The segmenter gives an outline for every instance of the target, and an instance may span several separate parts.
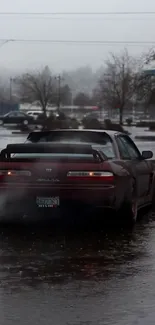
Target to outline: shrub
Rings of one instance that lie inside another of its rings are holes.
[[[70,123],[70,128],[74,129],[78,129],[79,127],[79,123],[76,118],[71,118],[70,121],[69,125]]]
[[[22,132],[24,132],[28,131],[29,133],[30,130],[28,125],[21,125],[18,127],[18,125],[16,129],[17,129],[20,128],[18,129]]]
[[[155,122],[154,121],[150,122],[152,121],[141,121],[137,123],[136,126],[137,127],[148,128],[153,131],[155,130]]]
[[[130,126],[131,126],[131,125],[133,122],[132,118],[127,118],[126,121],[127,125]]]
[[[149,127],[150,126],[150,122],[145,121],[141,121],[136,123],[136,127],[140,127],[144,128],[145,127]]]
[[[104,122],[106,126],[107,124],[107,126],[112,124],[111,120],[109,119],[105,119]]]
[[[61,120],[66,120],[67,118],[68,117],[64,114],[66,113],[60,112],[58,116],[57,115],[57,119],[63,121]]]
[[[41,120],[40,121],[41,126],[42,125],[43,130],[47,129],[51,129],[55,119],[53,116],[48,116],[50,117],[45,117]]]
[[[105,128],[106,130],[110,130],[114,131],[121,132],[128,134],[129,134],[129,132],[125,130],[124,130],[123,126],[120,126],[122,125],[116,123],[112,123],[111,120],[105,120],[104,122]]]
[[[84,128],[87,129],[102,129],[103,127],[99,120],[94,118],[92,119],[84,119],[82,122]]]
[[[155,122],[150,122],[149,127],[150,131],[155,131]]]

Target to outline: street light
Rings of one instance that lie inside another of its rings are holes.
[[[17,79],[18,78],[14,78],[10,77],[10,103],[12,100],[12,94],[13,84]]]
[[[60,110],[61,98],[61,81],[62,81],[65,79],[63,78],[59,75],[56,77],[55,78],[58,82],[58,95],[57,104],[58,114]]]

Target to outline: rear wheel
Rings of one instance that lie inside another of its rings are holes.
[[[134,226],[137,220],[138,212],[138,207],[137,200],[135,199],[130,202],[124,202],[124,203],[119,211],[119,219],[121,220],[121,224],[124,225],[130,226]]]
[[[132,185],[131,192],[129,192],[124,200],[124,202],[122,205],[120,213],[120,217],[123,223],[124,224],[132,226],[134,226],[137,221],[138,213],[138,206],[137,195],[137,191],[136,182],[134,178],[132,181]]]
[[[4,125],[3,124],[3,120],[0,120],[0,126]]]
[[[132,211],[133,219],[136,223],[137,219],[138,213],[138,208],[137,201],[136,200],[132,202]]]
[[[24,120],[23,123],[24,126],[27,126],[28,124],[28,120]]]
[[[152,183],[153,184],[152,187],[152,192],[151,205],[152,211],[155,212],[155,175]]]

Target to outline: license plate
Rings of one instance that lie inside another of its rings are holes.
[[[60,199],[57,195],[56,197],[37,197],[36,199],[36,203],[39,208],[51,208],[58,207],[60,204]]]

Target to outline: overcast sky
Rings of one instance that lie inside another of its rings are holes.
[[[0,16],[0,39],[29,39],[86,40],[145,41],[155,41],[154,33],[155,27],[155,16],[108,16],[95,16],[91,17],[75,16],[51,16],[41,18],[32,16]],[[0,67],[17,70],[29,68],[39,68],[47,64],[53,71],[60,72],[64,69],[72,69],[84,65],[91,65],[94,70],[103,63],[109,51],[118,51],[122,49],[124,45],[82,45],[78,44],[74,45],[62,44],[9,43],[0,48]],[[153,0],[95,0],[23,0],[0,0],[0,12],[80,12],[131,11],[155,11],[155,1]],[[147,46],[129,46],[129,51],[133,54],[138,54],[142,51],[147,50]]]

